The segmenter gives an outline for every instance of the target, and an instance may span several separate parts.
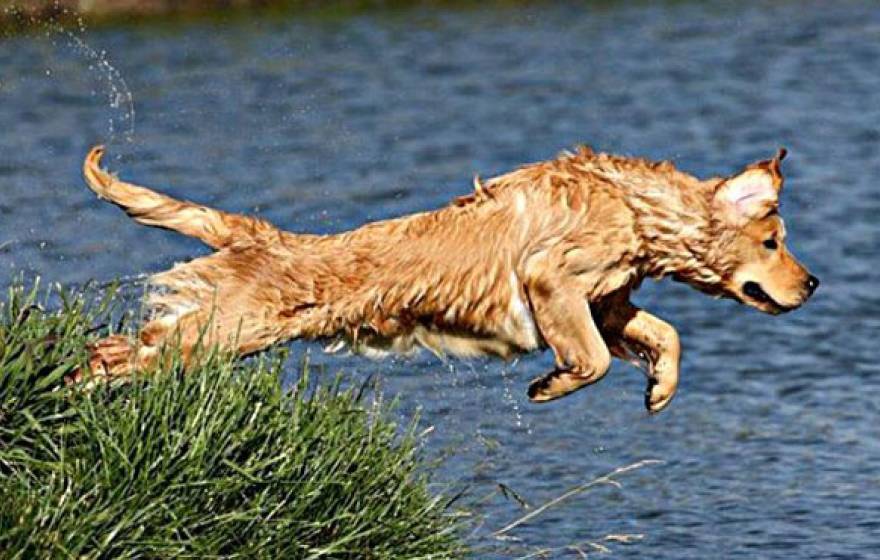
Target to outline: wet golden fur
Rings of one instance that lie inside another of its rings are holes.
[[[198,339],[247,355],[289,338],[331,339],[331,345],[373,355],[427,348],[438,354],[511,356],[549,346],[556,356],[556,369],[532,382],[528,392],[534,401],[552,400],[601,379],[613,356],[649,362],[646,404],[653,412],[667,406],[677,387],[680,352],[678,337],[671,325],[629,304],[629,295],[645,277],[674,277],[712,295],[733,297],[773,314],[801,304],[812,292],[807,271],[784,250],[759,249],[770,235],[782,239],[785,231],[775,211],[782,180],[778,157],[752,165],[735,177],[700,180],[669,164],[595,153],[585,148],[481,182],[475,178],[475,191],[442,209],[369,224],[345,233],[322,236],[285,232],[264,221],[182,202],[117,179],[99,167],[103,151],[99,146],[87,156],[83,169],[89,186],[100,196],[122,207],[136,221],[197,237],[217,251],[152,276],[151,315],[135,341],[116,335],[95,344],[89,366],[95,375],[118,376],[153,366],[164,344],[174,340],[187,360]],[[741,287],[750,280],[765,289],[756,299],[744,294]]]

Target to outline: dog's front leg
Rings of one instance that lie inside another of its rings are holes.
[[[534,402],[544,402],[558,398],[599,380],[604,376],[610,365],[610,353],[593,319],[588,302],[583,296],[585,292],[575,277],[536,280],[528,285],[528,295],[537,325],[545,341],[555,354],[556,368],[545,376],[534,379],[529,385],[528,396]]]
[[[658,412],[668,405],[676,392],[679,379],[681,348],[678,334],[674,327],[653,315],[625,301],[618,302],[606,312],[603,308],[602,330],[610,340],[609,344],[616,355],[626,353],[626,346],[645,352],[650,363],[645,399],[646,408],[651,412]],[[616,337],[622,340],[624,348],[612,342]]]

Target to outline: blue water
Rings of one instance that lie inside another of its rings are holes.
[[[46,32],[0,40],[0,284],[8,285],[19,271],[69,285],[157,271],[206,251],[199,243],[171,233],[143,228],[88,192],[79,176],[80,160],[93,142],[109,143],[108,165],[126,178],[229,210],[256,213],[290,230],[336,232],[372,220],[440,206],[470,189],[472,174],[491,175],[582,142],[615,152],[667,159],[696,174],[722,174],[788,146],[783,204],[792,248],[824,282],[814,299],[795,313],[773,318],[730,302],[714,301],[671,281],[644,286],[636,302],[678,326],[685,346],[680,393],[667,411],[651,418],[642,410],[643,374],[619,363],[601,383],[553,404],[534,406],[524,397],[528,380],[551,366],[550,355],[532,355],[512,364],[489,361],[443,363],[430,356],[381,362],[325,356],[316,344],[293,343],[292,354],[357,381],[378,372],[387,395],[399,395],[401,420],[420,410],[429,457],[445,457],[436,480],[469,484],[473,500],[505,483],[535,507],[617,466],[648,458],[666,461],[621,477],[622,489],[605,485],[550,509],[509,533],[517,540],[495,540],[490,534],[523,513],[516,502],[496,494],[477,509],[483,520],[470,538],[485,558],[517,557],[548,547],[552,558],[579,558],[569,544],[600,542],[621,558],[873,558],[880,549],[880,448],[878,440],[879,370],[875,356],[880,320],[878,225],[880,198],[880,9],[875,2],[833,2],[552,4],[487,9],[383,11],[339,19],[308,17],[251,18],[221,23],[117,28],[73,33]],[[608,534],[634,535],[629,545],[601,540]]]

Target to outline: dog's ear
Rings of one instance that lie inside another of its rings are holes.
[[[781,161],[787,156],[787,151],[785,147],[780,147],[774,157],[768,160],[762,160],[751,165],[746,169],[765,169],[770,172],[776,185],[777,191],[781,190],[784,180],[781,170]]]
[[[753,219],[763,218],[778,207],[778,198],[783,184],[780,163],[787,153],[782,147],[772,159],[758,162],[749,166],[742,172],[719,182],[714,192],[714,205],[723,217],[735,224],[741,224]]]

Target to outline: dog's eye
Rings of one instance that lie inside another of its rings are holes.
[[[769,238],[763,242],[764,247],[772,251],[772,250],[776,250],[778,247],[778,243],[775,238]]]

